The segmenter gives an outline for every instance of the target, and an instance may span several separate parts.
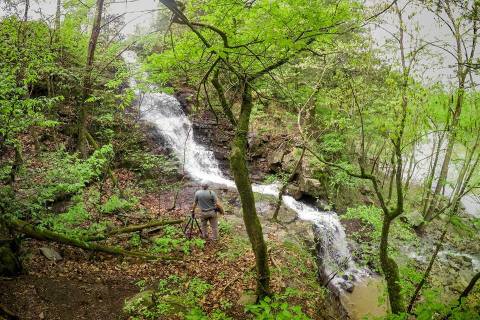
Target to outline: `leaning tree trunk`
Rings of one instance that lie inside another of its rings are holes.
[[[410,300],[407,310],[408,313],[411,313],[418,297],[429,276],[437,257],[439,252],[443,246],[444,240],[448,230],[449,223],[447,223],[436,245],[433,253],[431,257],[428,265],[424,273],[420,282],[416,286],[415,291]]]
[[[105,253],[113,255],[119,255],[135,257],[147,259],[174,259],[173,257],[153,255],[148,253],[134,251],[130,251],[117,247],[101,245],[74,238],[69,237],[59,233],[44,229],[40,229],[24,221],[16,219],[10,219],[6,221],[7,226],[11,229],[35,239],[46,241],[51,241],[87,250]]]
[[[242,97],[242,101],[240,115],[231,149],[230,164],[238,191],[241,199],[243,214],[243,218],[256,260],[257,282],[257,290],[258,300],[266,296],[270,295],[270,277],[267,248],[263,236],[262,227],[258,218],[255,206],[255,201],[248,170],[246,157],[247,145],[247,136],[252,105],[251,87],[245,80],[245,85]]]
[[[86,158],[88,154],[87,145],[87,134],[88,106],[87,99],[91,93],[92,89],[92,74],[95,50],[97,44],[101,26],[100,26],[104,3],[104,0],[97,0],[95,16],[88,48],[87,59],[83,81],[83,88],[82,99],[79,110],[78,129],[78,143],[77,147],[83,158]]]

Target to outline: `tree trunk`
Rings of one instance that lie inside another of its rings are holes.
[[[467,70],[464,69],[463,62],[460,30],[455,29],[455,34],[457,46],[457,65],[458,69],[457,73],[458,81],[457,96],[456,98],[455,109],[452,116],[452,120],[448,136],[448,142],[440,173],[433,195],[432,201],[430,207],[425,216],[425,220],[430,221],[433,216],[433,212],[437,206],[438,198],[446,183],[453,150],[456,140],[459,122],[462,111],[465,89],[465,81],[467,74]]]
[[[25,2],[24,15],[23,20],[25,23],[28,19],[28,15],[30,4],[30,0],[26,0]]]
[[[434,252],[429,262],[428,266],[423,275],[421,280],[417,285],[415,289],[415,291],[410,300],[409,304],[407,308],[407,312],[410,313],[413,309],[414,305],[419,294],[427,280],[433,267],[435,261],[441,248],[442,248],[445,237],[447,233],[448,228],[448,224],[447,224],[438,241],[437,242]]]
[[[426,194],[423,198],[422,207],[422,216],[426,217],[425,216],[427,212],[430,205],[432,194],[432,188],[433,182],[435,178],[435,173],[441,150],[441,146],[442,146],[445,133],[443,132],[438,136],[438,140],[437,144],[434,139],[434,148],[432,151],[430,162],[430,171],[427,178],[424,189],[426,190]]]
[[[381,267],[385,278],[387,283],[387,287],[389,299],[391,310],[393,314],[398,314],[405,311],[401,295],[401,287],[399,283],[399,274],[398,267],[396,263],[393,259],[388,256],[388,239],[390,226],[392,221],[390,217],[384,216],[382,228],[380,247],[380,257]]]
[[[103,10],[104,0],[97,0],[94,20],[87,53],[87,59],[83,81],[83,93],[79,112],[78,127],[78,143],[77,147],[83,158],[88,157],[87,142],[87,123],[89,110],[88,109],[88,104],[86,101],[91,93],[92,89],[92,82],[91,75],[93,66],[95,51],[100,31],[100,26]]]
[[[22,266],[18,257],[18,247],[16,242],[13,238],[5,224],[0,220],[0,276],[10,276],[15,275],[20,273],[22,269]]]
[[[20,145],[20,142],[17,142],[14,147],[15,155],[14,162],[10,171],[9,179],[8,179],[7,183],[12,185],[15,181],[16,177],[20,170],[23,163],[22,149]]]
[[[252,105],[252,100],[251,89],[246,80],[242,96],[242,101],[240,115],[231,149],[230,162],[231,170],[241,199],[243,214],[243,218],[251,245],[255,255],[257,276],[257,290],[258,300],[266,296],[270,295],[270,273],[269,269],[267,248],[263,237],[262,228],[256,212],[254,195],[252,190],[246,158],[247,144],[247,136]]]
[[[60,24],[61,8],[61,0],[57,0],[56,5],[55,23],[54,28],[55,26],[55,31],[58,32],[60,28]]]
[[[476,273],[478,274],[475,274],[467,286],[461,294],[458,300],[460,304],[462,299],[467,297],[473,289],[476,283],[480,278],[480,272]]]
[[[223,111],[226,116],[232,125],[235,126],[237,125],[237,122],[233,113],[225,97],[224,89],[219,80],[219,73],[218,69],[216,69],[212,78],[211,82],[216,90]]]
[[[158,256],[136,251],[129,251],[116,247],[112,247],[100,245],[69,237],[58,233],[43,229],[39,229],[23,221],[15,219],[6,220],[6,223],[10,228],[28,236],[40,240],[52,241],[80,248],[87,250],[101,252],[116,255],[122,255],[150,259],[173,259],[172,257]]]

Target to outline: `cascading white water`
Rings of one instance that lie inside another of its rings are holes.
[[[162,93],[151,92],[144,93],[140,102],[141,118],[155,125],[170,147],[173,152],[183,165],[186,171],[193,180],[203,181],[226,186],[230,188],[235,188],[234,182],[223,175],[212,152],[195,141],[191,122],[183,111],[178,101],[172,96]],[[322,271],[328,275],[338,273],[338,276],[332,277],[331,283],[336,285],[345,281],[339,276],[343,273],[357,273],[356,269],[347,246],[346,236],[336,212],[325,212],[296,200],[290,196],[284,195],[283,200],[284,205],[297,213],[300,219],[311,221],[316,225],[317,237],[321,237],[322,247],[322,264],[326,270]],[[278,197],[280,187],[276,184],[264,185],[253,184],[252,188],[254,192]],[[123,57],[126,62],[136,67],[136,55],[132,52],[124,52]],[[131,79],[130,87],[135,87],[136,79]]]

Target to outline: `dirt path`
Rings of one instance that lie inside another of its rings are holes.
[[[61,320],[68,319],[126,319],[121,310],[125,298],[139,291],[134,285],[120,279],[115,283],[97,283],[88,278],[83,281],[65,278],[52,279],[44,276],[23,275],[13,280],[0,280],[0,301],[22,319],[57,319]]]

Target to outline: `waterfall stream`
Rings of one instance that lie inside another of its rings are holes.
[[[180,104],[174,97],[164,93],[152,92],[145,92],[140,100],[140,110],[143,120],[154,124],[175,155],[183,165],[190,178],[199,182],[207,182],[235,189],[235,183],[223,175],[215,158],[213,152],[195,141],[192,124],[182,109]],[[283,195],[283,204],[288,208],[296,212],[299,219],[311,221],[315,224],[316,237],[320,237],[319,257],[325,270],[321,270],[327,277],[331,277],[330,283],[340,288],[345,288],[345,282],[353,276],[341,276],[346,274],[358,276],[361,272],[356,268],[349,251],[344,230],[336,213],[331,211],[321,211],[314,207],[298,201],[287,195]],[[279,186],[275,184],[264,185],[254,184],[252,186],[254,192],[278,198]],[[137,58],[134,52],[125,52],[123,56],[126,62],[135,67]],[[136,88],[136,80],[132,78],[130,84],[132,88]]]

